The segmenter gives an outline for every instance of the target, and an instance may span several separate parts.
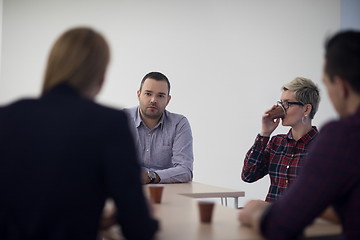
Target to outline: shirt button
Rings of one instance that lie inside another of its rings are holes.
[[[290,181],[286,180],[285,182],[288,183]]]
[[[147,152],[149,152],[149,149],[146,149]]]
[[[293,159],[294,155],[294,154],[292,154],[291,156]]]
[[[289,169],[290,166],[285,167],[288,169]]]

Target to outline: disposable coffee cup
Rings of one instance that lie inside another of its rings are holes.
[[[279,105],[276,106],[276,107],[268,112],[270,118],[272,119],[276,119],[285,117],[285,111],[283,107]]]
[[[148,185],[150,197],[151,201],[158,204],[161,203],[163,190],[165,185],[159,184]]]
[[[206,201],[200,200],[199,202],[198,200],[198,205],[200,220],[203,223],[211,223],[212,219],[213,211],[215,203],[210,201]]]

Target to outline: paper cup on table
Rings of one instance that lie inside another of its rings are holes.
[[[213,211],[215,203],[211,201],[209,201],[199,200],[198,203],[199,212],[200,220],[203,223],[211,223],[212,219]]]
[[[149,190],[150,198],[152,202],[157,203],[161,203],[163,190],[164,189],[164,185],[160,184],[152,184],[148,186]]]
[[[285,117],[285,111],[283,107],[279,105],[275,107],[275,108],[268,112],[270,118],[273,119],[281,118]]]

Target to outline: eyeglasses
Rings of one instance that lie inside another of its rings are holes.
[[[277,104],[280,105],[286,110],[292,105],[297,105],[302,106],[306,105],[301,102],[291,102],[284,100],[286,101],[277,101]]]

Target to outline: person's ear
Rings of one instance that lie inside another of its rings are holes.
[[[139,101],[140,101],[140,97],[141,91],[139,90],[137,90],[137,96]]]
[[[306,104],[305,106],[305,110],[304,114],[306,115],[310,115],[312,109],[312,105],[310,104]]]
[[[340,77],[335,75],[333,81],[336,86],[338,90],[338,94],[340,95],[342,99],[347,99],[349,97],[350,91],[349,87],[350,87],[347,82]]]
[[[167,100],[166,107],[168,105],[171,99],[171,95],[168,95]]]

